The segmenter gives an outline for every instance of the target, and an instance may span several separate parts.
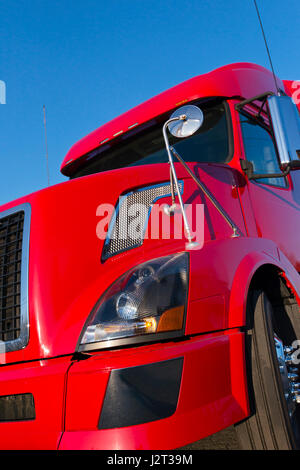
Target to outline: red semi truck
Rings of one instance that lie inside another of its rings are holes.
[[[239,62],[189,80],[155,97],[99,128],[75,144],[64,159],[61,170],[70,180],[1,206],[0,221],[0,444],[2,449],[175,449],[234,425],[243,448],[262,449],[292,449],[300,447],[300,387],[299,360],[300,318],[299,313],[300,273],[300,129],[296,82],[283,81],[261,66]],[[126,230],[137,219],[131,209],[137,205],[140,209],[135,237]],[[179,220],[184,222],[184,237],[174,236]],[[191,220],[195,206],[202,208],[200,220]],[[146,236],[150,224],[158,229],[158,237]],[[154,222],[154,208],[158,204],[164,208]],[[166,237],[163,223],[171,227]]]

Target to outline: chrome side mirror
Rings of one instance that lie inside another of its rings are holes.
[[[294,170],[300,168],[300,118],[298,110],[292,99],[288,96],[281,96],[271,95],[267,100],[273,128],[279,154],[280,164],[282,171],[287,169]]]
[[[168,124],[168,129],[172,135],[178,138],[184,138],[192,135],[202,126],[204,119],[203,113],[199,107],[192,105],[187,105],[175,110],[169,119],[173,121]]]

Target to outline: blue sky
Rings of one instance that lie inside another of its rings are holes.
[[[0,204],[45,187],[47,182],[43,120],[43,104],[46,104],[50,176],[51,185],[66,180],[59,172],[60,163],[67,151],[77,140],[107,121],[156,94],[182,81],[231,62],[250,61],[269,67],[267,56],[252,0],[38,0],[1,0],[0,5],[0,79],[6,83],[6,105],[0,105]],[[300,79],[300,35],[299,30],[300,0],[258,0],[272,55],[275,71],[281,78]]]

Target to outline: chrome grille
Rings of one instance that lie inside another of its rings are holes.
[[[143,244],[144,237],[148,219],[150,214],[152,205],[160,198],[171,196],[171,187],[170,183],[157,184],[158,185],[141,188],[125,194],[121,196],[115,210],[115,214],[109,225],[108,232],[103,249],[102,260],[106,260],[110,257],[122,252],[139,246]],[[133,236],[128,229],[132,220],[136,218],[136,214],[131,214],[130,209],[137,203],[140,209],[138,221],[139,221],[140,230]],[[183,193],[183,181],[179,181],[180,192]],[[176,195],[176,189],[174,185],[174,192]]]
[[[28,228],[29,220],[29,203],[18,207],[0,214],[0,341],[6,343],[6,350],[14,350],[24,346],[27,326],[27,265],[28,258],[24,250],[27,246],[27,235],[29,238],[29,233],[26,229],[26,236],[24,239],[24,228]],[[26,292],[24,296],[24,288],[26,288]]]

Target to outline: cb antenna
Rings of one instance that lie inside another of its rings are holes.
[[[259,11],[258,6],[256,0],[254,0],[254,2],[257,14],[260,24],[260,25],[264,40],[268,56],[272,71],[274,79],[275,85],[278,95],[282,94],[281,93],[280,89],[278,86],[278,85],[271,57],[270,52],[267,41],[263,26],[261,17]]]
[[[43,107],[43,113],[44,121],[45,137],[45,141],[46,157],[47,175],[48,188],[50,185],[50,179],[49,170],[48,153],[47,135],[46,120],[46,108],[44,104]]]

